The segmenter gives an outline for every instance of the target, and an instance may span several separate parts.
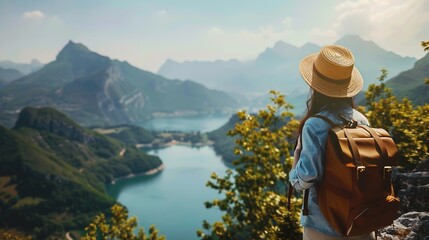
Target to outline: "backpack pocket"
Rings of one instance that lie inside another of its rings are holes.
[[[340,233],[345,234],[347,226],[346,225],[348,219],[350,206],[350,201],[351,193],[343,190],[326,181],[322,180],[317,196],[320,209],[324,217],[335,230]],[[323,189],[323,191],[320,190]]]
[[[373,231],[392,224],[394,219],[396,219],[399,208],[399,199],[393,196],[389,195],[385,199],[381,199],[372,203],[357,207],[351,211],[347,225],[347,236],[352,236],[364,234],[369,233]]]

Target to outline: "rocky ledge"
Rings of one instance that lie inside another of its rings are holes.
[[[385,228],[380,231],[380,238],[386,240],[429,240],[429,206],[428,202],[429,196],[429,159],[428,159],[421,162],[413,171],[406,173],[397,173],[394,179],[395,190],[396,188],[398,190],[397,195],[401,201],[400,217],[394,221],[394,224]]]
[[[409,212],[404,214],[400,217],[394,221],[394,224],[383,229],[379,233],[379,237],[384,240],[429,240],[429,212]]]

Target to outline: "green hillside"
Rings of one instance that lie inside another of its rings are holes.
[[[429,103],[429,85],[425,83],[425,79],[429,77],[429,54],[425,54],[427,55],[417,61],[412,69],[403,72],[392,78],[386,83],[388,87],[392,88],[394,95],[401,99],[405,97],[411,100],[414,104],[419,105],[423,105]]]
[[[155,138],[153,133],[143,128],[138,126],[128,125],[118,125],[120,126],[115,126],[103,128],[94,128],[95,131],[108,136],[119,140],[129,145],[134,146],[137,144],[144,144],[151,143]]]
[[[21,112],[18,120],[14,128],[10,129],[0,126],[0,192],[0,227],[5,228],[15,228],[34,235],[37,239],[46,239],[55,235],[63,237],[64,231],[75,229],[82,229],[98,213],[107,210],[116,201],[107,195],[104,188],[104,184],[116,178],[148,171],[159,167],[162,163],[158,157],[147,155],[141,151],[124,143],[81,127],[61,113],[51,108],[25,108]]]
[[[227,135],[228,131],[234,129],[235,125],[240,122],[239,118],[238,118],[237,114],[233,114],[226,124],[215,130],[208,133],[208,138],[214,142],[213,146],[216,154],[221,155],[224,161],[228,163],[232,163],[236,159],[236,155],[234,153],[234,149],[236,145],[235,142],[235,138]]]

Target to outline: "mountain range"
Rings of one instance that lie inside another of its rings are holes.
[[[273,47],[267,49],[256,57],[254,60],[241,62],[237,60],[208,62],[192,61],[186,61],[182,63],[171,60],[167,60],[159,69],[158,74],[162,75],[169,78],[190,79],[201,83],[211,88],[243,95],[252,96],[257,96],[263,94],[264,98],[268,99],[265,95],[272,89],[277,90],[287,95],[289,101],[300,109],[303,109],[302,101],[304,103],[308,92],[308,87],[301,78],[298,68],[299,62],[302,58],[308,55],[320,51],[320,46],[310,43],[297,47],[282,41],[278,41]],[[401,56],[383,49],[371,41],[366,41],[355,35],[348,35],[343,37],[334,43],[348,48],[353,52],[355,59],[355,64],[363,76],[365,81],[364,90],[369,84],[377,82],[377,78],[380,74],[380,69],[385,68],[389,70],[389,76],[394,76],[405,70],[411,69],[416,60],[415,58]]]
[[[159,113],[179,114],[184,113],[204,113],[234,109],[237,105],[236,101],[226,93],[216,90],[211,90],[200,84],[190,81],[171,80],[133,66],[126,62],[117,61],[91,51],[84,45],[70,41],[58,54],[55,61],[49,63],[39,70],[12,82],[0,89],[0,107],[1,123],[7,126],[11,126],[15,120],[20,109],[26,106],[49,106],[60,110],[84,126],[93,125],[112,125],[141,122]]]
[[[17,70],[15,69],[11,69],[1,68],[0,66],[0,88],[19,78],[23,76],[23,74]]]
[[[141,150],[114,139],[82,127],[63,114],[51,108],[23,108],[16,123],[11,130],[0,125],[0,192],[0,226],[4,229],[13,229],[30,234],[39,239],[64,239],[64,231],[75,229],[82,229],[92,220],[95,215],[108,210],[116,201],[105,192],[104,184],[121,177],[147,172],[159,168],[162,163],[158,157],[147,155]],[[52,238],[56,234],[61,234],[56,238]]]
[[[36,71],[42,68],[43,66],[43,64],[39,61],[35,59],[34,59],[29,63],[18,63],[8,60],[6,60],[0,61],[0,67],[2,68],[9,69],[13,69],[17,70],[23,74],[24,75],[26,75]]]

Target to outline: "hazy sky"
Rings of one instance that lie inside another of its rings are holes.
[[[299,46],[311,42],[321,45],[332,43],[345,34],[357,34],[366,40],[372,40],[384,48],[405,56],[423,57],[420,41],[429,39],[429,0],[355,0],[351,1],[329,0],[318,1],[314,0],[248,0],[244,1],[232,0],[65,0],[0,0],[0,60],[12,60],[18,62],[28,62],[35,57],[45,63],[54,60],[57,53],[69,40],[82,43],[92,50],[115,59],[124,60],[144,69],[156,72],[165,60],[169,58],[180,61],[189,60],[241,59],[242,60],[254,58],[267,47],[280,40]]]

